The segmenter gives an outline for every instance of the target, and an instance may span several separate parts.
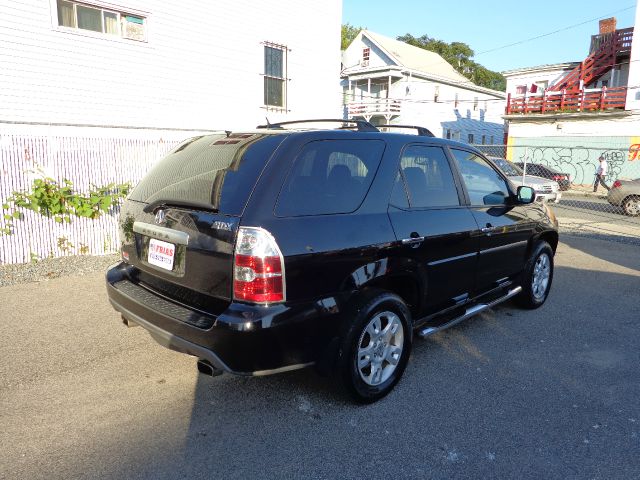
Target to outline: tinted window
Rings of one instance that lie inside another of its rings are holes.
[[[451,206],[459,205],[458,195],[451,169],[444,151],[440,147],[410,146],[404,150],[401,160],[400,167],[408,189],[410,206],[416,208]]]
[[[505,181],[484,159],[472,153],[460,150],[452,149],[452,152],[457,160],[460,171],[468,191],[472,205],[497,205],[504,204],[509,194],[509,190]]]
[[[396,207],[401,208],[409,208],[409,204],[404,182],[400,172],[397,172],[396,178],[392,192],[390,200],[390,204]]]
[[[295,161],[283,186],[275,211],[277,216],[292,216],[346,213],[355,211],[361,204],[370,186],[380,163],[385,144],[379,140],[326,140],[311,142],[305,145]]]
[[[493,162],[508,176],[515,176],[522,175],[523,171],[519,167],[513,163],[505,159],[496,158],[492,158]]]
[[[232,134],[228,137],[223,134],[198,137],[187,140],[170,153],[146,174],[129,196],[133,200],[148,203],[159,201],[169,203],[187,204],[213,209],[225,214],[236,215],[241,214],[258,177],[274,151],[284,138],[284,135],[242,134]]]
[[[526,173],[530,175],[539,176],[543,173],[538,167],[537,165],[531,164],[527,164],[526,167]],[[521,168],[523,169],[525,168],[524,163],[518,163],[517,165]]]

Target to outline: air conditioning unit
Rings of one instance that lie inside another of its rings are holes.
[[[145,26],[144,19],[139,17],[129,16],[123,16],[122,21],[123,38],[140,41],[146,41]]]

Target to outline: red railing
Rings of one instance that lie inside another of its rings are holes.
[[[548,91],[555,91],[559,92],[563,90],[572,91],[576,91],[582,86],[587,86],[595,81],[614,67],[619,58],[630,55],[634,29],[631,27],[625,29],[621,29],[611,33],[592,37],[590,55],[582,62],[560,79],[547,88]]]
[[[624,109],[626,102],[627,87],[609,88],[604,87],[597,90],[588,90],[553,92],[546,92],[541,95],[512,97],[510,93],[507,98],[506,114],[564,113],[578,112],[601,111],[613,109]]]

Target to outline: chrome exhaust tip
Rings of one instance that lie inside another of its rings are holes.
[[[122,320],[123,324],[129,328],[136,327],[140,325],[122,316]]]
[[[198,359],[197,365],[198,371],[202,374],[213,377],[220,375],[224,372],[216,368],[207,361],[202,359]]]

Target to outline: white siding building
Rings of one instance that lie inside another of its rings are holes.
[[[148,0],[128,0],[118,3],[95,1],[79,2],[59,0],[4,0],[0,5],[0,123],[21,125],[20,132],[34,132],[27,125],[72,125],[164,130],[197,130],[247,128],[270,119],[334,116],[339,113],[339,97],[334,81],[339,68],[341,0],[303,2],[288,0],[257,2],[246,0],[163,2]]]
[[[502,116],[504,111],[505,93],[478,86],[459,73],[438,54],[368,31],[362,30],[343,54],[342,86],[344,94],[345,115],[349,118],[363,118],[376,124],[409,124],[427,127],[435,136],[454,139],[475,144],[499,144],[503,142],[504,133]]]
[[[148,0],[126,0],[116,3],[99,0],[1,0],[0,9],[0,200],[6,200],[14,191],[29,192],[35,177],[44,175],[60,182],[68,178],[76,191],[87,193],[92,185],[129,182],[135,184],[153,164],[180,141],[203,131],[252,129],[260,124],[291,119],[328,117],[341,118],[340,92],[334,80],[340,71],[340,46],[341,0],[267,0],[262,2],[235,0],[164,2]],[[23,220],[14,221],[13,235],[0,235],[0,264],[77,253],[99,254],[117,251],[117,210],[96,220],[73,218],[71,223],[60,224],[30,211],[23,212]],[[8,226],[0,210],[0,231]]]

